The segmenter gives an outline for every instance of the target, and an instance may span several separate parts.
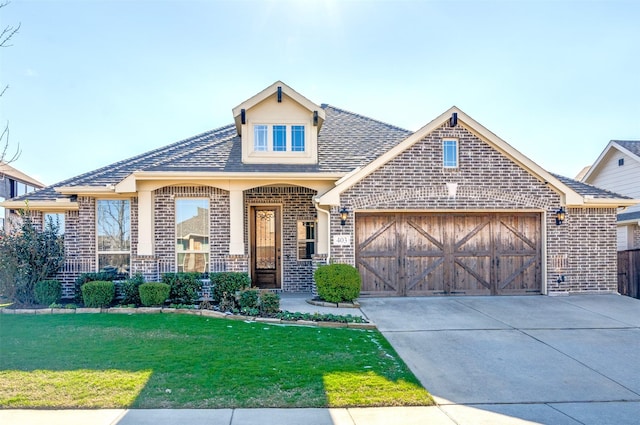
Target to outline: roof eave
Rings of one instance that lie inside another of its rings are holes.
[[[0,206],[10,209],[14,209],[18,210],[27,209],[41,211],[50,211],[55,212],[60,211],[75,211],[79,210],[79,206],[78,202],[72,202],[67,198],[61,198],[61,199],[41,201],[43,200],[13,201],[5,201],[0,204]]]

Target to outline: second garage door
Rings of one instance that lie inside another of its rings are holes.
[[[539,213],[445,214],[390,213],[381,214],[359,213],[356,217],[356,261],[363,280],[362,295],[404,296],[427,295],[472,295],[537,294],[541,293],[541,222]]]

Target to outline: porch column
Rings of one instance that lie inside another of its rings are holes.
[[[149,190],[140,190],[138,193],[138,234],[137,255],[144,256],[148,256],[153,255],[154,247],[153,241],[154,233],[154,213],[152,192]]]
[[[230,192],[230,238],[229,255],[245,255],[244,240],[244,205],[243,190],[232,189]]]
[[[318,206],[317,210],[319,213],[317,217],[318,221],[318,225],[316,237],[317,237],[317,243],[316,254],[323,255],[329,254],[329,225],[330,213],[326,210]]]

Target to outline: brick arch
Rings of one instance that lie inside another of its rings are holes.
[[[406,189],[389,192],[385,192],[352,198],[352,206],[354,210],[392,205],[398,208],[411,208],[408,201],[425,200],[429,208],[456,207],[464,209],[467,205],[468,201],[487,200],[485,208],[491,208],[496,200],[521,208],[535,208],[548,209],[552,207],[548,199],[515,192],[507,192],[486,188],[460,185],[457,190],[456,198],[449,197],[445,184],[436,186]]]

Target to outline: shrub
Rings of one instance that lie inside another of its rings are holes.
[[[60,301],[62,293],[61,287],[60,283],[56,280],[44,280],[36,283],[34,290],[35,299],[37,303],[45,305],[49,305]]]
[[[21,223],[16,229],[9,232],[0,229],[0,293],[13,301],[23,304],[33,304],[35,300],[34,288],[37,282],[49,279],[60,269],[64,262],[64,254],[63,239],[58,233],[59,227],[52,219],[46,223],[43,230],[34,224],[28,209],[20,212]]]
[[[237,297],[237,302],[240,309],[257,309],[259,306],[259,300],[260,292],[258,288],[248,288],[240,291]]]
[[[199,273],[167,273],[162,275],[162,283],[168,284],[170,287],[170,291],[169,298],[170,302],[178,304],[195,304],[199,297],[198,292],[201,290],[202,284],[200,280],[201,274]]]
[[[74,300],[79,303],[83,300],[82,290],[81,289],[84,284],[89,282],[98,281],[106,281],[111,282],[117,278],[117,274],[110,272],[91,272],[81,274],[76,278],[75,283],[75,296]]]
[[[277,293],[266,290],[260,293],[259,308],[261,313],[266,314],[274,314],[280,312],[280,297]]]
[[[92,281],[84,284],[81,289],[84,305],[87,307],[106,307],[110,305],[115,296],[115,286],[113,282],[105,281]]]
[[[361,282],[361,278],[356,268],[347,264],[331,264],[320,266],[314,273],[314,279],[316,284],[319,297],[325,301],[337,303],[346,301],[350,302],[356,299],[360,295]]]
[[[124,281],[121,285],[121,291],[123,295],[122,304],[131,304],[140,305],[141,303],[139,292],[139,286],[144,283],[144,277],[138,273],[131,278]]]
[[[227,293],[233,296],[239,291],[250,287],[251,281],[247,273],[239,272],[220,272],[216,273],[211,273],[210,277],[212,286],[212,296],[214,303],[219,303],[222,301],[224,293]]]
[[[162,306],[169,296],[171,288],[169,284],[157,282],[150,282],[139,285],[139,294],[141,302],[143,306]]]

